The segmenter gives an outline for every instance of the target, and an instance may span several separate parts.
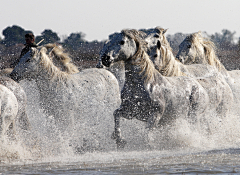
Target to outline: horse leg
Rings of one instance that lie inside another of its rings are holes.
[[[111,138],[115,140],[116,140],[117,147],[118,149],[120,148],[124,148],[127,142],[122,138],[120,127],[120,117],[121,109],[118,109],[114,111],[114,117],[115,127],[115,131],[113,133]]]
[[[147,128],[151,130],[152,129],[157,128],[155,127],[159,127],[159,123],[162,116],[162,113],[156,112],[152,112],[150,115],[150,116],[147,122],[148,123]]]

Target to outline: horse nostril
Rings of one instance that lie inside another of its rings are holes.
[[[105,54],[102,56],[102,64],[105,66],[109,67],[111,63],[111,60],[110,62],[111,58],[109,55]]]

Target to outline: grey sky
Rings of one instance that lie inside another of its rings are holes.
[[[58,34],[60,37],[67,36],[71,33],[82,32],[86,34],[85,38],[89,41],[96,40],[100,41],[108,38],[109,34],[128,28],[140,29],[147,28],[152,28],[158,26],[165,28],[169,28],[168,34],[173,34],[178,32],[185,33],[192,33],[200,30],[212,34],[216,32],[221,32],[222,28],[237,32],[235,37],[240,37],[240,0],[151,0],[67,0],[1,0],[0,13],[1,20],[0,25],[0,32],[8,26],[17,25],[27,30],[32,30],[35,35],[39,35],[46,29],[50,29]]]

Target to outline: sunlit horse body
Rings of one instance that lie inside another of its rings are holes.
[[[124,147],[126,141],[122,138],[120,128],[120,118],[123,117],[129,119],[135,118],[148,123],[148,128],[163,127],[167,125],[171,125],[176,118],[183,117],[188,118],[190,122],[196,122],[202,120],[209,109],[209,99],[208,94],[204,88],[195,79],[186,76],[170,77],[162,76],[155,68],[144,49],[145,42],[136,34],[136,30],[123,30],[123,31],[110,40],[107,48],[105,48],[105,52],[101,56],[103,65],[108,66],[115,62],[124,61],[125,65],[125,83],[121,93],[122,102],[120,108],[114,112],[115,124],[115,130],[112,136],[116,141],[118,147]]]
[[[221,72],[231,88],[234,94],[235,100],[239,105],[240,103],[240,71],[238,70],[227,71],[224,66],[217,57],[216,53],[215,52],[215,46],[213,42],[206,38],[202,37],[201,32],[197,32],[197,33],[190,34],[190,35],[186,37],[179,47],[179,51],[177,55],[177,59],[183,63],[187,65],[202,64],[206,64],[211,65],[217,68],[219,72]]]
[[[29,52],[22,57],[18,65],[16,66],[11,74],[12,78],[18,81],[25,79],[31,80],[35,80],[40,92],[40,100],[44,110],[49,116],[53,116],[58,127],[64,130],[75,127],[77,122],[81,122],[81,118],[88,115],[88,111],[97,111],[98,107],[102,105],[109,106],[112,108],[117,108],[120,103],[120,95],[118,83],[113,74],[106,70],[102,69],[87,69],[79,72],[76,66],[73,65],[69,56],[63,52],[61,48],[52,44],[49,44],[39,48],[31,48]],[[96,117],[103,117],[96,112]],[[53,63],[58,62],[58,67]],[[50,53],[47,49],[51,49]]]
[[[226,117],[229,113],[233,103],[233,96],[232,91],[230,87],[221,73],[218,72],[218,73],[219,74],[215,73],[214,76],[202,77],[194,77],[204,88],[208,93],[210,101],[209,107],[212,112],[210,113],[216,113],[218,117],[222,118]],[[161,45],[160,41],[158,41],[156,47],[151,50],[150,57],[151,60],[158,60],[158,65],[159,71],[165,73],[166,75],[177,76],[175,75],[170,75],[172,74],[167,72],[170,70],[172,69],[166,69],[162,71],[162,68],[166,68],[166,64],[168,64],[169,63],[164,56],[167,51],[168,48]]]
[[[5,85],[0,84],[0,109],[1,107],[0,116],[0,135],[1,143],[3,143],[5,139],[6,136],[10,136],[10,138],[15,138],[16,130],[16,121],[18,110],[18,103],[17,99],[11,90],[4,86]]]
[[[222,118],[228,115],[231,108],[232,107],[233,97],[232,91],[230,87],[224,77],[215,67],[218,66],[213,66],[206,64],[199,64],[185,65],[175,59],[170,46],[164,35],[163,30],[160,30],[156,33],[150,34],[144,39],[148,41],[149,52],[150,58],[153,62],[156,68],[162,75],[167,76],[185,76],[183,75],[194,77],[204,88],[208,92],[209,98],[211,102],[210,105],[210,109],[213,113],[217,113],[218,116]],[[220,61],[217,65],[221,66]]]

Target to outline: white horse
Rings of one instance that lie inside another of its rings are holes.
[[[217,113],[217,117],[218,116],[222,118],[226,117],[228,115],[233,103],[233,96],[232,91],[230,87],[221,74],[222,73],[218,73],[213,76],[203,77],[197,77],[193,78],[196,79],[204,88],[208,93],[210,101],[211,101],[210,106],[209,106],[213,113]],[[150,59],[156,61],[157,59],[158,70],[161,72],[167,72],[168,68],[167,70],[166,68],[169,62],[164,59],[164,55],[166,52],[167,48],[161,45],[160,41],[158,41],[156,46],[155,49],[153,48],[150,55]],[[168,73],[165,74],[169,75]]]
[[[136,36],[137,30],[123,30],[123,31],[110,40],[107,48],[105,48],[105,52],[102,57],[102,61],[103,65],[108,67],[112,64],[119,61],[124,61],[125,65],[125,74],[126,80],[121,95],[122,102],[120,108],[114,112],[115,124],[115,130],[112,136],[116,141],[118,147],[124,147],[126,142],[121,135],[120,126],[120,118],[123,117],[127,119],[135,118],[148,123],[148,128],[161,127],[173,124],[174,120],[180,117],[184,117],[188,119],[190,123],[199,122],[206,119],[204,117],[209,110],[210,103],[208,94],[198,81],[190,77],[184,76],[170,77],[166,77],[160,74],[155,68],[144,48],[146,44],[137,34]]]
[[[150,48],[149,53],[150,58],[153,62],[156,68],[162,75],[167,76],[183,76],[185,75],[193,77],[203,86],[208,93],[211,103],[210,109],[212,109],[216,111],[218,115],[223,117],[227,116],[232,106],[233,96],[232,91],[230,87],[222,74],[214,67],[218,66],[210,66],[207,64],[195,64],[185,65],[175,59],[170,46],[163,33],[160,29],[159,32],[150,34],[144,39],[148,41],[148,47]],[[222,66],[219,61],[217,65]],[[159,37],[155,37],[159,35]]]
[[[240,72],[239,70],[227,71],[222,63],[221,63],[216,54],[216,47],[214,43],[210,40],[209,39],[202,36],[200,30],[199,32],[191,34],[185,38],[183,42],[179,45],[179,51],[177,55],[177,59],[184,64],[188,65],[193,64],[207,64],[211,65],[215,67],[226,77],[231,76],[229,77],[236,78],[240,78],[239,76],[238,76]],[[237,75],[237,77],[235,76],[233,75]]]
[[[220,71],[226,71],[226,69],[225,68],[217,57],[215,51],[215,46],[213,42],[206,38],[202,37],[201,32],[191,34],[185,38],[183,42],[179,45],[179,51],[176,57],[178,60],[184,64],[188,65],[195,64],[207,64],[211,65],[215,67]]]
[[[224,66],[220,61],[217,56],[215,50],[215,46],[213,42],[206,38],[202,37],[201,32],[197,32],[197,33],[190,34],[190,35],[186,37],[179,47],[179,51],[176,57],[177,57],[178,60],[187,65],[202,64],[211,65],[217,68],[219,72],[221,72],[230,86],[234,94],[235,99],[238,104],[240,104],[240,71],[238,70],[227,71]]]
[[[3,143],[4,141],[6,136],[8,136],[11,138],[15,138],[16,130],[16,126],[15,124],[18,111],[18,103],[17,99],[12,91],[6,87],[4,85],[0,84],[0,106],[1,110],[0,117],[0,138]]]
[[[19,81],[24,79],[35,80],[40,92],[40,96],[41,104],[46,113],[50,116],[53,116],[58,127],[64,131],[67,129],[73,129],[76,124],[82,120],[84,116],[93,115],[100,119],[102,114],[97,113],[100,106],[107,106],[107,110],[111,111],[119,106],[120,102],[120,95],[118,83],[113,74],[106,70],[102,69],[88,69],[78,72],[77,67],[72,64],[69,56],[63,52],[61,48],[55,45],[50,44],[37,48],[31,48],[29,52],[21,58],[19,64],[14,69],[11,74],[11,76],[14,80]],[[58,62],[59,68],[53,63]],[[50,52],[46,49],[51,49]]]
[[[200,64],[194,64],[186,65],[176,60],[175,56],[173,54],[172,49],[164,34],[165,34],[166,30],[160,28],[154,32],[150,33],[145,39],[145,40],[148,44],[148,54],[152,56],[150,56],[154,64],[156,69],[160,71],[164,76],[179,76],[186,75],[192,77],[204,77],[215,76],[215,75],[219,76],[219,73],[217,69],[213,66],[205,64],[206,65]],[[153,54],[156,52],[155,50],[157,46],[158,41],[160,41],[164,54],[163,52],[160,60],[160,57],[155,57],[151,54]],[[164,67],[161,66],[164,65]]]

